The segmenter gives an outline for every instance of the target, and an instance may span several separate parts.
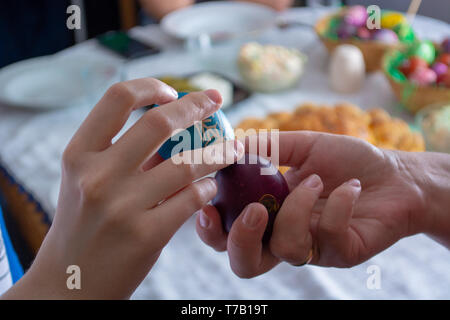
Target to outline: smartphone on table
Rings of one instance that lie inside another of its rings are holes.
[[[120,31],[111,31],[104,34],[97,36],[97,40],[98,40],[100,44],[112,51],[127,59],[132,59],[159,53],[160,49],[130,37],[126,32]]]

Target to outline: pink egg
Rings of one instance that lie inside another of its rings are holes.
[[[371,32],[365,27],[359,27],[357,31],[357,35],[360,39],[365,40],[369,40],[371,37]]]
[[[421,67],[416,69],[413,73],[411,73],[408,79],[413,83],[420,86],[425,86],[436,82],[437,77],[436,73],[432,69],[424,67]]]
[[[435,70],[435,72],[438,77],[439,75],[447,73],[447,72],[449,68],[447,65],[441,62],[435,62],[431,67],[434,72]]]
[[[348,8],[344,16],[344,20],[346,24],[352,25],[356,27],[360,27],[365,25],[368,17],[367,11],[365,7],[360,5],[356,5]]]

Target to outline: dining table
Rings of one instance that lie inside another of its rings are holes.
[[[387,249],[359,265],[349,268],[327,268],[310,265],[298,267],[283,263],[263,275],[250,279],[241,279],[232,272],[226,253],[214,251],[200,240],[195,231],[195,216],[192,216],[178,231],[163,250],[157,262],[133,295],[134,299],[450,299],[450,251],[422,233],[402,239]],[[159,24],[133,27],[129,32],[132,37],[162,48],[160,53],[126,61],[105,49],[93,38],[54,54],[65,59],[97,59],[117,65],[117,75],[111,82],[166,75],[180,76],[201,71],[216,72],[243,86],[236,63],[240,46],[249,41],[276,44],[298,49],[308,57],[304,73],[298,84],[292,89],[277,93],[253,93],[246,99],[223,110],[233,127],[246,117],[262,117],[272,112],[293,110],[303,102],[312,102],[322,105],[331,105],[342,102],[349,102],[367,110],[373,107],[379,107],[406,121],[414,128],[414,117],[398,103],[383,72],[375,72],[368,74],[360,90],[352,94],[343,94],[332,91],[328,82],[328,52],[314,32],[313,23],[331,9],[315,8],[293,8],[279,14],[283,20],[303,22],[288,28],[271,28],[255,34],[241,35],[205,48],[190,45],[165,33]],[[19,108],[0,103],[0,188],[30,248],[36,253],[55,214],[61,178],[61,157],[67,143],[95,104],[104,90],[70,107],[47,110]],[[439,41],[450,34],[450,24],[419,15],[414,18],[413,27],[419,38]],[[146,110],[139,109],[133,112],[118,137],[142,116]],[[374,268],[380,271],[380,286],[374,288],[370,283]]]

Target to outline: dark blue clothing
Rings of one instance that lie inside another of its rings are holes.
[[[74,43],[73,31],[67,29],[66,25],[66,21],[69,15],[65,12],[70,4],[69,0],[2,0],[0,3],[0,67],[21,60],[37,56],[51,54],[66,48]]]

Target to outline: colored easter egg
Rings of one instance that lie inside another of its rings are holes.
[[[444,74],[446,74],[449,68],[447,64],[440,62],[435,62],[431,67],[434,72],[435,70],[436,75],[438,76]]]
[[[450,53],[443,53],[441,54],[440,54],[436,60],[438,62],[440,62],[447,65],[448,66],[450,66]]]
[[[448,88],[450,88],[450,68],[447,73],[443,75],[442,76],[442,83]]]
[[[423,59],[429,64],[433,62],[435,58],[436,52],[435,48],[432,42],[428,40],[418,42],[413,45],[412,46],[409,52],[410,56],[411,55],[417,56]]]
[[[347,9],[344,15],[343,19],[345,23],[356,27],[360,27],[365,25],[368,17],[367,11],[365,7],[360,5],[355,5],[357,6],[352,6]]]
[[[221,110],[219,110],[209,117],[176,134],[165,142],[158,151],[162,158],[167,159],[171,158],[173,155],[183,151],[192,150],[205,147],[221,140],[232,140],[235,138],[233,128],[224,114]],[[182,97],[188,93],[179,93],[179,98]],[[191,141],[184,141],[187,137]]]
[[[446,76],[448,75],[444,74],[439,75],[437,77],[436,84],[438,85],[445,86]]]
[[[427,66],[427,62],[421,58],[419,57],[413,56],[403,62],[399,69],[402,73],[408,76],[412,73],[418,68],[426,68]]]
[[[437,77],[435,72],[432,69],[424,67],[426,68],[420,67],[422,68],[417,68],[413,73],[412,72],[408,78],[408,79],[413,83],[420,86],[424,86],[429,85],[436,82]]]
[[[329,66],[329,82],[332,89],[337,92],[344,93],[350,93],[358,91],[364,83],[365,77],[365,64],[363,55],[360,49],[354,45],[344,44],[336,47],[331,56]]]
[[[442,42],[441,47],[443,52],[450,53],[450,37],[445,38]]]
[[[346,23],[344,22],[342,22],[340,26],[339,26],[337,30],[337,34],[339,39],[348,39],[356,35],[357,33],[357,27],[354,26]]]
[[[405,17],[401,14],[396,12],[387,12],[382,15],[381,20],[381,27],[384,28],[391,29],[397,25],[401,23],[405,23],[406,21]]]
[[[397,34],[393,31],[389,29],[378,29],[380,30],[376,30],[372,35],[372,39],[376,41],[378,41],[389,44],[394,44],[398,42],[398,38]]]
[[[218,171],[215,176],[218,188],[218,192],[212,201],[220,215],[223,227],[226,232],[230,231],[234,222],[239,216],[247,205],[251,203],[258,202],[266,207],[268,216],[268,222],[262,240],[265,244],[269,241],[276,216],[289,193],[289,187],[284,177],[270,161],[257,155],[248,153],[244,155],[244,163],[236,163]],[[264,174],[264,171],[268,172],[273,174]]]
[[[359,29],[358,27],[357,34],[358,38],[359,38],[363,40],[369,40],[371,37],[371,32],[365,27],[360,27]]]

